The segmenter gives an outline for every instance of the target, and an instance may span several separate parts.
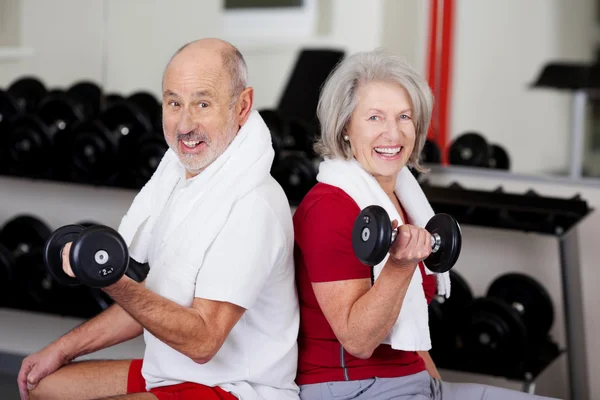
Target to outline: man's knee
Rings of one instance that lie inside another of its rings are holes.
[[[58,392],[57,387],[58,385],[52,385],[53,377],[53,373],[40,381],[33,389],[29,390],[29,400],[52,400],[61,398],[61,393]]]

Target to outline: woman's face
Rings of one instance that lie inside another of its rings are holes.
[[[407,163],[415,145],[415,130],[412,106],[408,94],[404,88],[397,84],[373,81],[359,87],[356,94],[358,103],[343,134],[348,135],[354,158],[370,173],[378,180],[395,180],[398,173]]]

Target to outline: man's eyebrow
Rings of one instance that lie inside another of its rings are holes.
[[[178,95],[174,92],[170,90],[167,90],[163,92],[163,97],[170,97],[168,96],[178,97]]]
[[[199,90],[195,92],[194,91],[193,97],[197,97],[195,98],[201,97],[205,97],[212,98],[213,96],[212,92],[208,90]]]

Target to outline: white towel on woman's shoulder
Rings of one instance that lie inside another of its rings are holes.
[[[378,205],[384,208],[392,220],[397,219],[400,225],[404,223],[392,202],[374,177],[366,171],[356,160],[327,159],[320,163],[317,181],[340,188],[354,200],[361,210],[371,205]],[[430,350],[431,344],[428,322],[428,308],[422,284],[422,277],[419,267],[414,273],[407,292],[398,318],[390,334],[383,343],[390,344],[394,349],[410,351]],[[434,213],[418,182],[408,168],[404,167],[399,173],[396,181],[395,192],[407,215],[412,224],[419,227],[425,227],[427,223]],[[448,272],[441,274],[436,274],[438,294],[449,297],[450,293],[450,283]],[[389,253],[382,262],[374,267],[374,279],[377,279],[389,256]],[[433,274],[427,268],[426,274]]]

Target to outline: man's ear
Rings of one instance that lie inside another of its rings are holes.
[[[238,98],[235,111],[235,112],[239,127],[240,126],[244,125],[248,118],[253,106],[253,102],[254,92],[252,87],[246,87],[241,93]]]

